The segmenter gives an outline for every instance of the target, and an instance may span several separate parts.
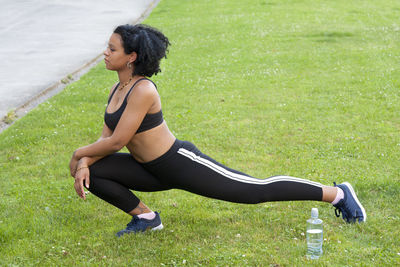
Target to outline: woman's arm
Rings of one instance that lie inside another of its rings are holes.
[[[103,138],[92,144],[80,148],[75,151],[72,157],[77,161],[84,157],[103,157],[118,151],[128,144],[138,129],[146,114],[153,104],[155,99],[158,95],[156,90],[152,84],[143,83],[137,86],[132,93],[130,98],[129,96],[127,106],[121,117],[120,121],[111,136]]]
[[[89,167],[99,160],[105,156],[95,156],[93,157],[83,157],[79,160],[78,165],[78,167],[85,166]],[[113,132],[109,129],[107,125],[104,124],[101,136],[97,141],[97,142],[103,139],[111,136]]]
[[[104,157],[102,156],[98,156],[96,157],[84,157],[77,161],[72,157],[71,159],[70,166],[70,172],[71,176],[75,177],[76,171],[78,169],[84,167],[88,167],[95,163],[97,161]],[[112,135],[112,131],[104,124],[101,136],[98,140],[98,141],[104,138],[106,138]]]
[[[84,157],[79,160],[75,165],[71,167],[71,163],[70,164],[70,168],[71,174],[75,179],[74,187],[79,197],[85,199],[84,182],[86,188],[89,188],[90,182],[90,174],[89,167],[97,161],[102,158],[102,156],[99,156],[95,157]],[[102,138],[106,138],[110,136],[111,136],[112,132],[106,125],[104,125],[101,137],[98,139],[101,140]],[[71,159],[71,162],[72,162],[76,161],[73,159]]]
[[[94,157],[84,157],[82,158],[78,161],[72,156],[70,163],[70,172],[71,176],[75,177],[76,171],[79,167],[84,166],[90,166],[96,162],[98,160],[102,158],[102,156]],[[98,140],[108,137],[112,135],[112,131],[104,124],[101,136]],[[112,87],[110,91],[108,96],[109,100],[110,102],[110,98],[114,90],[116,90],[116,85],[117,87],[118,83],[115,83]]]

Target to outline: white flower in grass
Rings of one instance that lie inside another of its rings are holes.
[[[237,239],[238,238],[242,237],[241,236],[240,233],[236,234]]]

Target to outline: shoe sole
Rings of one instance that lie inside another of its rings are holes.
[[[162,224],[162,223],[156,227],[150,229],[148,228],[147,230],[143,231],[133,232],[135,231],[130,232],[126,232],[121,234],[121,235],[118,235],[118,233],[115,235],[118,237],[120,237],[125,234],[129,234],[133,233],[137,234],[138,233],[143,233],[149,230],[152,231],[162,230],[164,228]]]
[[[353,188],[350,183],[346,182],[342,183],[342,184],[347,186],[350,191],[351,194],[354,199],[361,209],[363,217],[363,220],[360,222],[366,222],[367,216],[367,215],[364,208],[359,201]]]
[[[162,222],[160,225],[151,229],[151,231],[155,231],[160,230],[164,228],[162,224]]]

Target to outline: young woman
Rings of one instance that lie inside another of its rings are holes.
[[[116,28],[109,40],[108,49],[104,52],[106,68],[118,72],[119,82],[111,89],[104,117],[105,122],[101,136],[95,143],[80,148],[75,151],[70,162],[70,171],[75,180],[74,188],[81,198],[85,199],[84,187],[97,196],[134,217],[126,228],[117,233],[117,237],[127,233],[142,232],[149,229],[158,230],[163,228],[159,214],[154,212],[136,197],[130,190],[150,192],[175,188],[185,190],[204,196],[237,203],[260,203],[270,201],[311,200],[329,202],[334,205],[337,217],[341,213],[346,222],[366,221],[366,214],[353,189],[349,183],[338,184],[333,187],[302,179],[288,176],[275,176],[264,179],[257,179],[235,170],[226,167],[201,152],[191,142],[177,140],[169,129],[163,118],[160,99],[156,86],[152,81],[146,78],[158,73],[161,58],[166,57],[169,41],[160,31],[145,25],[121,25]],[[131,153],[116,153],[125,146]]]

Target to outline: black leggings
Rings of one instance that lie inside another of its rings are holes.
[[[172,189],[181,189],[204,196],[237,203],[249,203],[253,204],[271,201],[306,200],[322,200],[322,184],[289,176],[275,176],[264,179],[258,179],[224,166],[202,153],[190,142],[176,140],[170,150],[160,157],[148,163],[138,163],[129,153],[115,153],[100,160],[90,167],[90,184],[89,189],[92,193],[127,213],[136,208],[140,201],[130,190],[150,192]]]

